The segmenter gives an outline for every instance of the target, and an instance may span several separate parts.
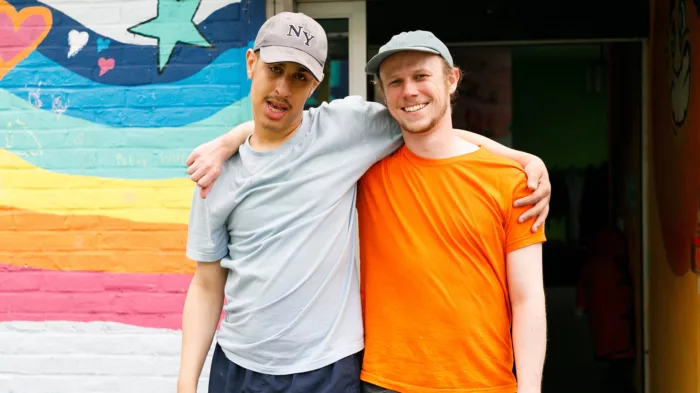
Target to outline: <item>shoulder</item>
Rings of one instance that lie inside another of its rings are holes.
[[[362,96],[348,96],[341,99],[335,99],[330,102],[324,102],[318,107],[309,109],[309,114],[328,113],[338,113],[342,114],[344,113],[361,112],[369,110],[382,110],[387,108],[379,103],[365,100]]]
[[[408,172],[409,172],[414,168],[411,166],[406,164],[403,149],[407,149],[404,144],[403,146],[399,147],[371,166],[365,173],[362,178],[362,182],[367,185],[372,185],[372,184],[383,187],[386,181],[399,176],[403,176]]]
[[[485,174],[505,180],[513,180],[526,177],[524,170],[519,163],[509,158],[493,153],[487,149],[481,148],[481,153],[478,158],[480,166]]]
[[[359,96],[349,96],[345,98],[333,100],[329,103],[324,103],[317,107],[309,109],[307,113],[312,127],[334,135],[340,135],[344,138],[350,137],[352,141],[360,143],[371,142],[377,143],[373,146],[380,149],[383,153],[386,149],[392,150],[396,148],[395,144],[401,137],[401,130],[398,124],[391,116],[387,108],[382,104],[366,100]]]
[[[232,185],[236,183],[235,180],[239,173],[240,161],[240,154],[236,154],[222,163],[220,174],[215,181],[206,199],[207,203],[210,205],[218,205],[223,200],[230,199],[230,193]]]
[[[389,123],[393,120],[387,108],[382,104],[366,100],[360,96],[349,96],[344,98],[322,103],[319,107],[311,108],[307,111],[312,119],[322,118],[323,119],[330,118],[334,119],[337,123],[341,122],[343,126],[355,124],[362,124],[364,126],[368,124]]]
[[[470,170],[474,171],[483,187],[492,197],[496,197],[500,202],[503,207],[510,206],[514,198],[526,191],[527,183],[527,177],[524,170],[520,164],[513,160],[496,154],[482,148],[481,151]]]

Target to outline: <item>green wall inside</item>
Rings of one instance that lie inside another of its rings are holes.
[[[542,158],[551,172],[573,167],[582,169],[592,165],[597,166],[608,159],[607,90],[607,77],[599,45],[549,45],[545,46],[516,46],[512,48],[512,139],[514,148],[534,154]],[[556,219],[548,220],[547,231],[549,239],[565,239],[565,221]]]

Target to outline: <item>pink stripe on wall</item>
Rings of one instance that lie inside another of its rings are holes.
[[[0,321],[110,321],[145,327],[173,329],[181,329],[182,310],[188,286],[192,276],[184,274],[142,274],[41,270],[4,265],[0,264]]]

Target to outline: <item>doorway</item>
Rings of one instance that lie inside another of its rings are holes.
[[[306,14],[318,21],[327,33],[328,41],[328,55],[324,70],[324,79],[306,104],[305,109],[317,106],[324,102],[329,102],[335,99],[353,95],[367,98],[367,87],[364,66],[366,62],[366,6],[364,1],[348,1],[344,2],[301,2],[297,4],[297,11]]]
[[[548,240],[544,245],[543,256],[548,322],[548,348],[543,379],[543,392],[585,393],[643,391],[642,266],[642,160],[641,156],[642,114],[642,42],[574,42],[489,45],[447,44],[456,63],[465,73],[453,111],[453,126],[479,133],[510,147],[537,155],[547,164],[553,186],[551,209],[546,228]],[[623,381],[629,382],[635,390],[622,390]],[[614,256],[606,254],[614,246]]]

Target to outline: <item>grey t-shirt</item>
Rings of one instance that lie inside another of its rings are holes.
[[[304,112],[302,124],[290,140],[276,150],[264,152],[253,151],[248,141],[223,165],[221,175],[205,200],[201,199],[197,188],[192,203],[187,246],[187,257],[202,262],[221,261],[222,266],[229,269],[225,290],[225,317],[218,335],[218,343],[231,361],[252,371],[269,374],[292,374],[318,369],[361,350],[364,346],[357,266],[355,262],[356,217],[354,213],[357,181],[376,162],[393,152],[402,142],[400,129],[383,105],[365,101],[358,97],[348,97]]]

